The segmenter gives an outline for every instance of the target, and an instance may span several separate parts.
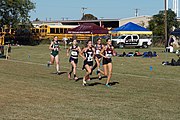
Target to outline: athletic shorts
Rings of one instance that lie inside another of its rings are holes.
[[[102,57],[101,55],[97,54],[94,56],[99,59],[103,58]]]
[[[76,65],[78,63],[78,59],[75,59],[71,57],[69,58],[69,62],[75,61],[74,62]]]
[[[102,62],[104,66],[105,65],[109,63],[112,63],[112,59],[110,58],[103,58]]]
[[[55,57],[57,56],[59,52],[57,51],[53,51],[52,50],[51,55]]]
[[[84,60],[84,65],[83,66],[87,65],[92,66],[93,66],[93,61],[90,61]]]

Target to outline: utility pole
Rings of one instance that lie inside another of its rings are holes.
[[[82,18],[84,16],[84,12],[87,8],[86,7],[82,7],[81,10],[82,14]]]
[[[164,18],[164,27],[165,37],[164,35],[165,39],[165,46],[166,48],[168,43],[167,38],[167,0],[164,0],[164,6],[165,8],[164,7],[165,11],[164,15],[165,13]]]
[[[139,16],[139,10],[141,10],[136,8],[135,11],[135,17]]]

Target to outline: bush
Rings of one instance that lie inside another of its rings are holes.
[[[164,47],[165,45],[165,41],[163,37],[161,36],[154,36],[152,39],[152,45],[155,47]]]

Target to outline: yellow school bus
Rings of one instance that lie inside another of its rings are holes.
[[[70,29],[77,27],[79,26],[77,25],[70,25],[54,24],[43,24],[41,25],[34,25],[34,28],[31,30],[35,33],[38,34],[39,38],[42,39],[51,39],[55,36],[57,36],[59,40],[62,40],[64,37],[69,39],[72,38],[76,38],[78,40],[89,40],[92,35],[90,34],[67,34],[67,30]]]

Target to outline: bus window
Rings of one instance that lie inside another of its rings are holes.
[[[39,33],[39,29],[36,29],[36,33]]]
[[[63,28],[60,28],[60,33],[63,33]]]
[[[5,29],[6,34],[7,33],[11,31],[9,29]]]
[[[64,33],[67,33],[68,29],[66,28],[64,28]]]
[[[61,32],[60,31],[59,28],[56,28],[56,32],[57,34]]]
[[[41,29],[41,32],[45,32],[45,30],[43,29]]]
[[[55,28],[50,28],[50,33],[55,33]]]

